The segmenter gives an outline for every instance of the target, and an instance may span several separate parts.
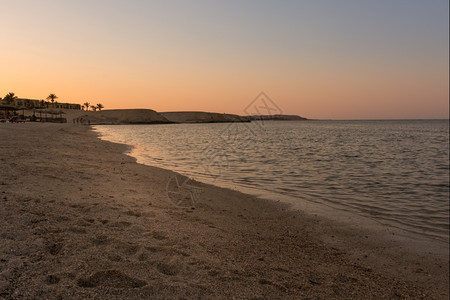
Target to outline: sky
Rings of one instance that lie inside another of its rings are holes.
[[[419,119],[449,118],[449,4],[447,0],[259,0],[193,0],[189,1],[107,0],[0,0],[0,98],[11,91],[21,98],[44,99],[51,93],[57,94],[60,102],[103,104],[106,109],[129,108],[147,108],[159,111],[207,111],[245,115],[245,110],[263,91],[282,114],[295,114],[314,119]]]

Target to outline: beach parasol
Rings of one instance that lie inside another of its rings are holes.
[[[0,111],[4,111],[4,115],[7,116],[8,111],[13,111],[20,110],[17,107],[9,105],[0,105]]]

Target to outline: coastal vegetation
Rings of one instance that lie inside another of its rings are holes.
[[[74,103],[65,103],[67,102],[60,103],[55,100],[60,98],[55,94],[51,92],[45,99],[31,99],[21,98],[17,96],[14,92],[8,92],[4,97],[0,97],[0,105],[14,106],[17,109],[43,109],[47,108],[64,109],[78,109],[78,110],[86,108],[86,110],[89,110],[89,106],[94,111],[101,110],[105,107],[100,103],[94,106],[90,106],[89,102],[86,102],[82,105]]]
[[[89,102],[85,102],[82,106],[82,109],[88,111],[90,108],[93,111],[100,111],[105,107],[100,103],[95,105],[91,105]]]
[[[3,101],[8,105],[12,104],[14,101],[14,100],[18,98],[15,94],[16,93],[10,92],[4,97]]]
[[[54,94],[52,93],[45,99],[52,101],[50,102],[54,103],[55,99],[59,98]]]

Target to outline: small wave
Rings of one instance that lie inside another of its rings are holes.
[[[311,123],[281,122],[267,123],[262,137],[253,132],[239,132],[239,136],[233,138],[233,133],[226,124],[190,126],[183,125],[163,126],[95,126],[103,139],[132,145],[140,151],[130,155],[142,155],[142,160],[149,164],[172,169],[194,177],[220,182],[238,187],[251,187],[263,191],[289,196],[296,199],[333,207],[337,210],[348,211],[367,216],[406,230],[419,231],[424,235],[444,235],[443,229],[448,228],[449,167],[448,160],[448,124],[444,121],[357,121],[347,122],[320,121]]]

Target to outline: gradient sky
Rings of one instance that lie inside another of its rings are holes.
[[[245,107],[263,90],[285,113],[324,119],[425,118],[449,118],[449,112],[449,5],[447,0],[370,0],[220,1],[68,0],[0,0],[0,97],[11,91],[23,98],[42,99],[54,92],[64,102],[102,104],[107,108],[150,108],[158,111],[196,110],[244,114]]]

